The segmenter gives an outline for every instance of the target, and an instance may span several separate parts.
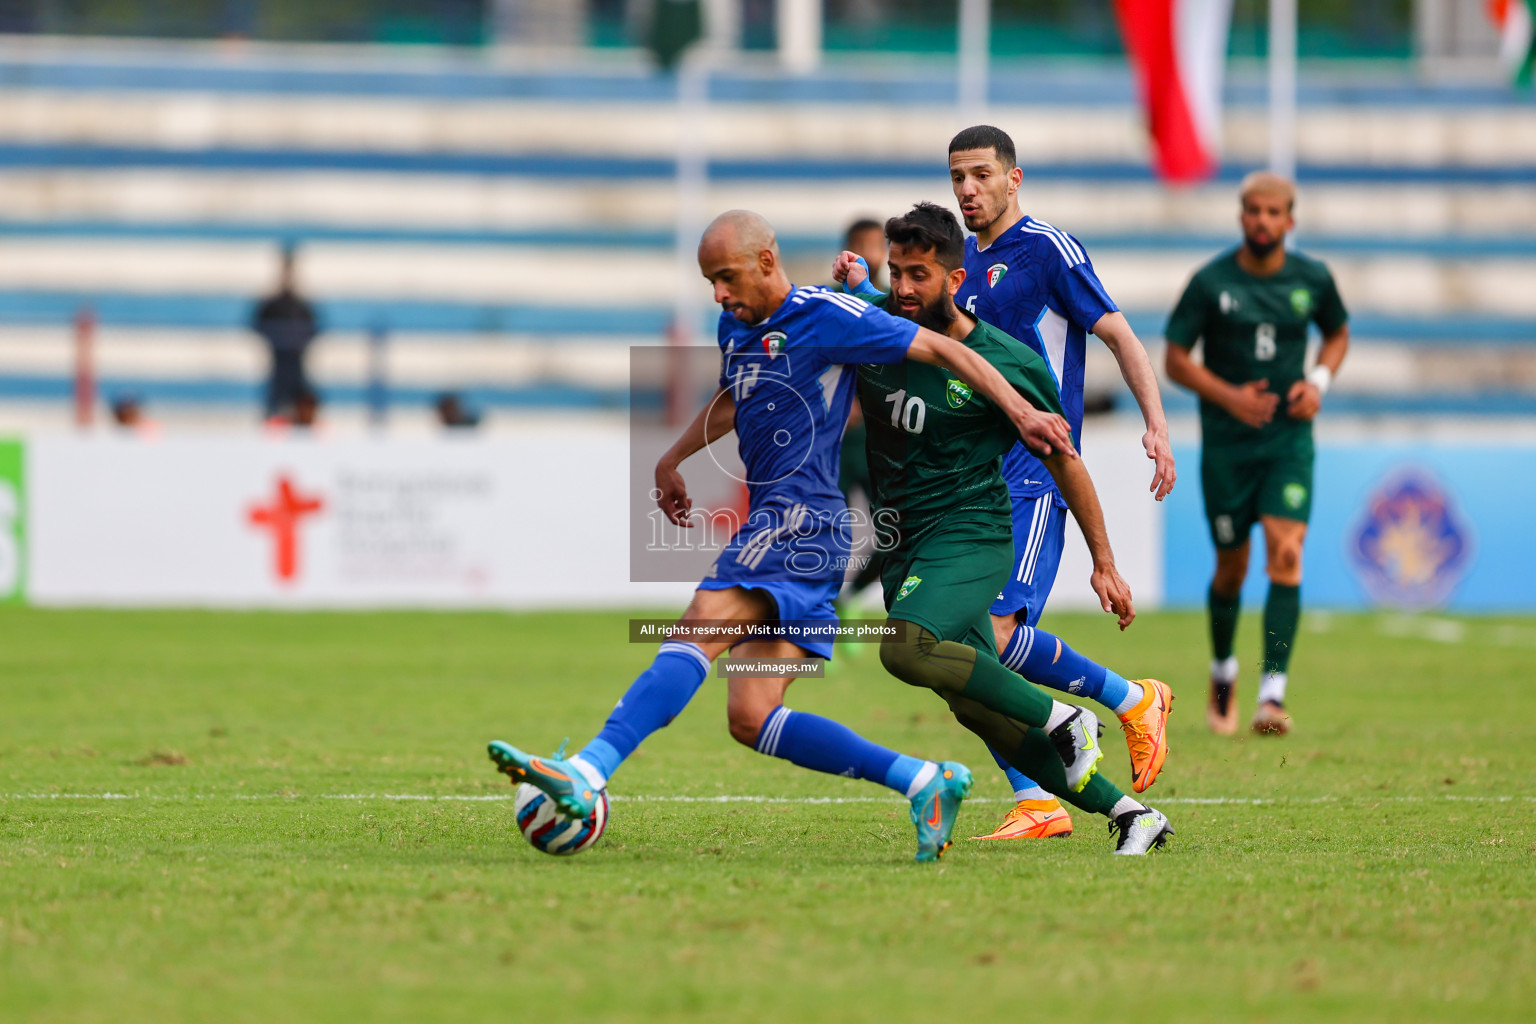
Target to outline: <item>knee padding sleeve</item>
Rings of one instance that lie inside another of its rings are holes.
[[[882,642],[880,653],[882,663],[888,672],[910,685],[927,687],[942,693],[957,693],[963,690],[974,668],[977,653],[968,646],[950,641],[943,641],[924,628],[912,623],[903,623],[894,636]]]

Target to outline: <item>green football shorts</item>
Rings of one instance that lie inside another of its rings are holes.
[[[1253,526],[1263,515],[1308,522],[1312,500],[1314,447],[1311,436],[1275,443],[1247,446],[1203,447],[1201,461],[1201,478],[1206,515],[1212,539],[1218,548],[1236,548],[1246,542]]]
[[[1007,580],[1013,564],[1013,542],[1010,522],[1006,516],[967,517],[964,513],[949,518],[905,547],[885,555],[882,578],[888,616],[918,624],[939,638],[995,653],[989,609]]]

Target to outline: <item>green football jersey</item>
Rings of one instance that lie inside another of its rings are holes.
[[[974,513],[995,517],[1001,534],[1011,534],[1011,501],[1001,474],[1001,458],[1020,439],[1017,430],[1001,409],[943,367],[909,361],[892,365],[864,365],[859,368],[858,392],[867,432],[867,451],[873,490],[872,501],[882,535],[895,538],[897,551],[953,513]],[[1061,415],[1062,411],[1055,383],[1047,364],[1032,349],[991,326],[980,322],[962,342],[985,358],[1036,408]]]
[[[1310,433],[1311,423],[1289,419],[1285,412],[1285,397],[1291,385],[1304,377],[1308,323],[1316,323],[1325,336],[1343,327],[1348,317],[1330,273],[1324,263],[1290,251],[1282,270],[1269,277],[1253,276],[1238,265],[1236,248],[1209,262],[1194,275],[1171,315],[1164,333],[1168,342],[1189,349],[1202,340],[1205,366],[1223,380],[1237,385],[1267,378],[1269,391],[1280,396],[1280,406],[1271,422],[1258,430],[1245,425],[1218,406],[1201,399],[1202,431],[1206,444],[1249,443],[1278,437],[1293,432]]]

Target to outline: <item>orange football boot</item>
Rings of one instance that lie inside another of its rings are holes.
[[[1048,800],[1023,800],[1010,810],[999,827],[992,834],[970,837],[974,840],[990,840],[1065,837],[1072,833],[1072,822],[1069,814],[1057,799],[1053,797]]]
[[[1144,690],[1143,699],[1125,714],[1120,716],[1130,754],[1133,790],[1138,793],[1143,792],[1154,783],[1163,767],[1169,749],[1166,736],[1167,719],[1175,698],[1169,685],[1154,679],[1135,680]]]

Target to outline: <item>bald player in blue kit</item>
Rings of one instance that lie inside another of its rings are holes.
[[[565,815],[587,818],[613,773],[644,739],[679,715],[701,686],[713,660],[727,651],[749,659],[831,657],[833,644],[803,637],[793,641],[766,635],[755,625],[765,621],[836,625],[835,600],[851,546],[845,504],[837,485],[839,446],[853,396],[856,363],[941,362],[997,404],[1035,449],[1072,453],[1066,421],[1030,407],[994,367],[961,343],[831,289],[792,286],[784,273],[772,227],[749,211],[730,211],[713,221],[699,245],[699,265],[722,308],[718,338],[723,361],[719,390],[655,469],[658,504],[672,522],[687,526],[692,504],[678,465],[734,429],[748,480],[750,507],[747,521],[719,556],[652,664],[628,689],[597,736],[572,757],[539,757],[497,740],[488,749],[500,772],[545,791]],[[918,840],[917,861],[935,861],[949,845],[956,814],[971,785],[970,771],[956,762],[937,763],[888,750],[825,718],[783,707],[790,678],[731,678],[727,687],[730,734],[739,742],[806,768],[880,783],[908,797]],[[966,695],[1003,714],[1043,727],[1042,704],[1053,714],[1076,710],[1052,701],[1000,665],[983,679],[980,671],[959,684]]]

